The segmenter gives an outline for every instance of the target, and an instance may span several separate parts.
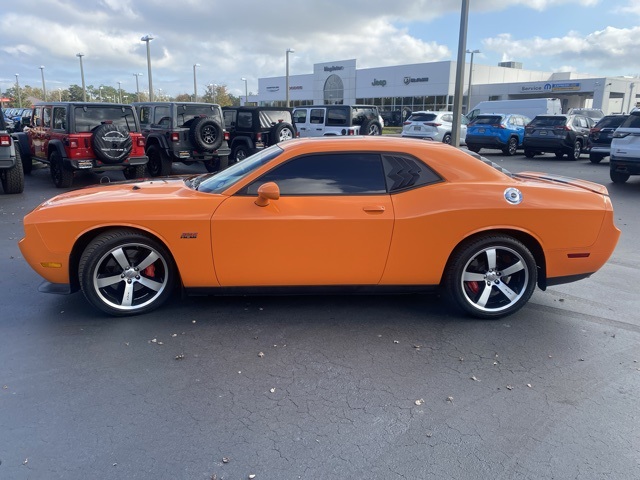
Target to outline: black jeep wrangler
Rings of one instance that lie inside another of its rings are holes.
[[[22,193],[24,189],[24,172],[19,148],[16,148],[12,137],[7,130],[4,120],[4,115],[0,112],[0,182],[5,193],[9,194]]]
[[[152,177],[170,175],[173,162],[191,163],[201,161],[209,172],[216,172],[228,166],[229,149],[220,106],[216,104],[187,102],[134,102],[140,118],[142,132],[146,139],[146,153],[149,159],[147,170]]]
[[[259,107],[243,106],[241,107],[223,107],[224,119],[226,128],[229,133],[229,141],[231,149],[231,161],[240,161],[266,147],[296,137],[296,131],[293,125],[291,109],[276,107]]]

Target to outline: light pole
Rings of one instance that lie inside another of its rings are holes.
[[[243,77],[242,76],[241,80],[244,81],[245,85],[245,106],[248,102],[248,96],[247,79]]]
[[[155,38],[151,35],[148,34],[142,37],[141,36],[141,41],[147,42],[146,43],[147,57],[149,85],[149,101],[152,102],[153,100],[152,71],[151,68],[150,51],[149,42]]]
[[[197,86],[196,67],[200,67],[200,64],[196,63],[197,64],[193,64],[193,71],[194,91],[194,102],[196,102],[198,101],[197,92]]]
[[[39,67],[41,71],[42,84],[43,92],[43,100],[46,101],[46,96],[47,98],[46,92],[46,88],[44,74],[44,68],[46,68],[42,65]]]
[[[469,79],[468,85],[467,104],[466,113],[469,113],[470,109],[470,103],[472,83],[473,66],[473,62],[474,54],[479,53],[481,53],[480,50],[468,50],[467,48],[466,52],[471,54],[470,60]]]
[[[133,74],[136,78],[136,85],[137,101],[140,102],[140,97],[139,82],[138,80],[139,76],[144,75],[141,73],[135,73]]]
[[[83,95],[83,101],[85,102],[87,101],[86,96],[85,78],[84,77],[83,64],[82,57],[85,55],[82,53],[77,53],[76,56],[79,57],[80,65],[81,76]]]
[[[289,54],[291,53],[295,53],[295,50],[288,48],[286,51],[286,87],[285,85],[286,93],[286,105],[287,109],[290,105],[289,98]]]
[[[59,101],[62,102],[62,88],[59,87],[58,89],[59,93]]]
[[[460,132],[461,126],[463,87],[465,63],[465,55],[467,35],[469,4],[469,0],[462,0],[459,38],[456,71],[456,75],[454,91],[454,101],[451,145],[458,148],[460,144]]]
[[[216,103],[217,105],[217,93],[216,89],[218,85],[212,83],[207,86],[210,88],[211,92],[211,96],[213,103]]]
[[[19,107],[22,108],[22,104],[20,88],[19,79],[19,75],[17,72],[15,75],[16,81],[16,85],[18,96],[19,103]]]
[[[121,81],[118,81],[118,93],[119,103],[122,103],[122,94],[121,85]]]
[[[102,94],[102,90],[103,88],[101,84],[99,87],[99,99],[101,103],[103,100]]]

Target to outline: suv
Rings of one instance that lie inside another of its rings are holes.
[[[640,111],[632,111],[623,123],[614,132],[611,144],[610,157],[610,178],[615,183],[624,183],[629,179],[630,175],[640,175]]]
[[[67,188],[72,185],[75,171],[88,170],[95,172],[122,170],[126,179],[141,178],[145,176],[145,168],[148,159],[144,153],[144,139],[140,131],[138,118],[133,107],[127,104],[72,102],[37,103],[33,108],[33,113],[30,127],[24,132],[14,133],[15,137],[18,141],[23,159],[24,173],[30,173],[33,159],[49,164],[51,176],[56,187]]]
[[[555,153],[556,158],[561,158],[566,154],[570,159],[578,160],[583,149],[587,148],[587,141],[590,129],[595,123],[592,118],[582,115],[537,115],[525,128],[525,134],[523,142],[524,153],[527,158],[533,158],[536,154],[548,152]]]
[[[379,113],[377,106],[365,105],[320,105],[312,106],[296,107],[293,112],[293,121],[300,137],[338,136],[345,135],[381,135],[384,123]]]
[[[467,148],[472,151],[478,153],[481,148],[500,149],[506,155],[512,156],[522,144],[524,136],[525,126],[530,122],[530,118],[517,114],[480,114],[468,125],[466,137]]]
[[[248,156],[268,146],[294,138],[296,134],[293,125],[291,109],[275,107],[263,107],[238,106],[234,107],[223,107],[223,111],[225,126],[229,134],[229,142],[231,150],[231,160],[236,161],[244,160]]]
[[[597,122],[605,116],[603,111],[601,109],[593,108],[571,108],[568,112],[569,115],[573,115],[578,114],[587,116],[594,120],[594,122]]]
[[[589,158],[592,163],[598,163],[605,157],[610,155],[610,148],[614,132],[626,119],[629,115],[609,115],[602,118],[595,126],[591,128],[588,138],[588,143],[587,147],[589,152]]]
[[[16,149],[13,139],[6,129],[4,115],[0,114],[0,182],[5,193],[10,194],[22,193],[24,189],[24,173],[19,149]]]
[[[219,105],[208,103],[180,102],[144,102],[134,104],[139,114],[143,134],[146,140],[146,153],[149,157],[148,172],[153,177],[170,175],[173,162],[192,163],[201,160],[208,172],[216,172],[227,167],[230,150],[227,143],[228,135],[224,129],[222,111]]]
[[[409,117],[403,124],[402,137],[418,138],[451,144],[452,136],[451,134],[453,125],[454,116],[453,112],[447,111],[417,111],[412,113]],[[463,115],[461,115],[460,130],[460,142],[465,144],[466,140],[468,119]]]

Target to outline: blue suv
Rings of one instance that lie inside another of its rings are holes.
[[[466,143],[469,150],[478,153],[481,148],[498,149],[502,150],[505,155],[511,156],[515,154],[518,148],[522,146],[525,130],[525,126],[531,121],[528,117],[518,114],[481,114],[476,117],[473,122],[468,125],[467,130]]]

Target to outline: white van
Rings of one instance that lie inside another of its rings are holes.
[[[560,99],[556,98],[534,98],[532,99],[506,100],[488,101],[483,101],[479,103],[466,115],[470,122],[480,114],[489,113],[512,114],[519,114],[533,119],[538,115],[555,115],[563,113]]]

